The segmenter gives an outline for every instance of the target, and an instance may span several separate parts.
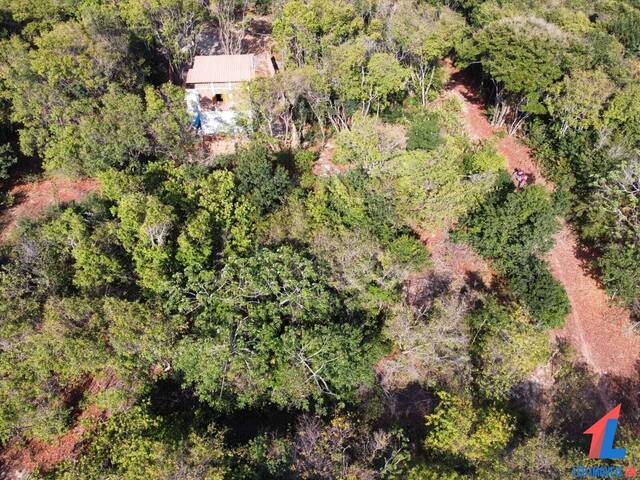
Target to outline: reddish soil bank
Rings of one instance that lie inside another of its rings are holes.
[[[577,238],[565,223],[556,237],[556,243],[548,256],[553,274],[562,284],[567,292],[572,309],[563,329],[554,333],[558,336],[566,338],[586,363],[598,374],[626,377],[637,377],[637,365],[640,358],[640,338],[632,333],[629,312],[625,309],[612,307],[605,292],[580,259]],[[487,119],[485,108],[479,94],[479,85],[467,73],[458,71],[449,64],[451,79],[448,89],[462,99],[465,124],[472,139],[479,141],[488,139],[498,132]],[[552,184],[544,179],[527,146],[513,136],[503,136],[497,143],[497,149],[506,159],[509,172],[519,168],[532,175],[535,182],[552,188]]]
[[[490,285],[493,277],[493,273],[485,260],[478,256],[468,245],[455,243],[450,240],[446,231],[440,231],[434,234],[422,233],[420,236],[421,241],[426,245],[431,254],[431,260],[436,271],[451,275],[452,285],[452,289],[458,289],[468,282],[480,282],[486,286]]]
[[[35,182],[18,184],[11,191],[14,197],[14,205],[0,215],[0,239],[6,239],[14,228],[18,219],[25,218],[34,218],[43,213],[51,206],[72,201],[78,201],[98,188],[98,182],[92,178],[72,179],[54,177]]]
[[[51,470],[58,464],[63,461],[76,456],[83,445],[82,441],[84,434],[94,428],[96,422],[106,417],[105,411],[98,409],[95,405],[91,405],[83,411],[78,419],[78,423],[66,433],[49,443],[30,439],[25,445],[9,445],[0,455],[0,478],[8,480],[17,480],[29,477],[30,473],[37,469],[44,473]]]
[[[349,170],[350,166],[346,164],[339,165],[334,163],[333,159],[336,153],[336,144],[334,138],[329,138],[324,145],[319,146],[319,158],[314,163],[312,169],[313,174],[317,176],[328,176],[345,172],[345,171]]]
[[[49,472],[62,461],[77,457],[85,445],[86,438],[101,422],[106,420],[110,415],[109,411],[100,408],[93,403],[76,414],[72,426],[67,432],[48,442],[32,439],[23,442],[20,438],[14,438],[0,453],[0,480],[21,480],[30,478],[30,473],[37,469],[41,472]],[[116,385],[118,381],[114,374],[110,374],[100,379],[88,379],[85,386],[87,393],[94,395]]]

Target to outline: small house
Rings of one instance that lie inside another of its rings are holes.
[[[228,134],[237,133],[239,116],[250,116],[249,104],[242,87],[243,83],[250,81],[259,76],[270,76],[274,74],[276,66],[272,58],[266,55],[244,54],[240,55],[223,55],[195,56],[193,67],[188,71],[186,79],[187,109],[193,120],[195,126],[205,135]]]

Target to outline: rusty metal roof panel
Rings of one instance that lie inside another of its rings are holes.
[[[244,55],[227,55],[195,56],[193,68],[188,71],[187,76],[186,83],[190,84],[205,83],[217,83],[249,81],[255,77],[255,59],[253,54],[248,54]]]

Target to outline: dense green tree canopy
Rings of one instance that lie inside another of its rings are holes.
[[[193,384],[200,398],[214,405],[233,400],[229,405],[239,406],[250,405],[265,397],[277,405],[303,407],[309,399],[325,393],[337,399],[348,398],[371,372],[367,367],[376,349],[365,343],[366,323],[376,320],[363,318],[363,312],[349,312],[339,305],[336,293],[331,291],[324,276],[310,261],[291,249],[283,247],[275,251],[264,250],[247,259],[235,259],[227,263],[217,278],[211,278],[210,272],[203,272],[187,283],[189,308],[197,311],[194,335],[182,341],[177,350],[176,368],[183,373],[186,383]]]
[[[638,407],[635,378],[597,378],[549,328],[560,328],[570,309],[569,298],[546,261],[562,218],[579,235],[593,271],[613,298],[638,313],[639,298],[640,8],[637,1],[378,0],[123,0],[0,0],[0,403],[0,477],[20,468],[41,479],[450,479],[565,478],[585,457],[582,432],[606,411],[603,390],[611,388],[626,410],[621,435],[631,463],[637,456]],[[237,88],[239,128],[230,136],[209,137],[194,128],[185,107],[184,79],[195,55],[261,53],[276,60],[277,70]],[[548,182],[514,188],[503,155],[516,132],[527,144]],[[468,128],[484,102],[497,130],[489,138]],[[65,189],[84,175],[99,187],[85,197]]]

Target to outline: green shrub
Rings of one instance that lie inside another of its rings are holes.
[[[298,150],[294,156],[294,163],[296,172],[300,186],[305,189],[311,189],[314,183],[315,178],[312,172],[313,164],[317,157],[317,154],[308,150]]]
[[[235,173],[240,194],[246,195],[261,213],[268,212],[283,202],[289,188],[289,180],[286,170],[280,165],[276,165],[276,161],[273,155],[269,153],[267,149],[261,146],[256,145],[235,154]]]
[[[563,287],[552,275],[546,262],[534,256],[530,256],[522,261],[518,260],[509,262],[508,267],[503,270],[504,274],[508,277],[511,290],[517,299],[526,306],[532,315],[540,324],[550,328],[556,328],[562,326],[565,318],[570,310],[569,300]]]
[[[6,180],[9,176],[9,171],[12,166],[17,162],[17,158],[10,144],[0,145],[0,181]]]
[[[393,158],[379,172],[374,172],[383,189],[388,190],[386,203],[392,203],[403,222],[420,231],[435,231],[453,223],[461,216],[474,209],[484,200],[486,193],[492,189],[494,180],[492,176],[469,176],[464,173],[462,166],[465,148],[456,138],[448,137],[445,145],[432,152],[421,150],[411,151]]]
[[[15,199],[14,195],[10,192],[1,192],[0,195],[0,208],[8,208],[12,207],[15,201]]]
[[[467,129],[462,120],[462,116],[464,105],[463,100],[456,96],[448,96],[430,106],[430,111],[437,116],[439,124],[444,135],[450,135],[467,137]]]
[[[351,128],[340,131],[336,137],[336,148],[333,163],[341,165],[356,165],[368,169],[382,164],[399,153],[404,139],[404,132],[401,127],[384,122],[378,118],[356,114],[353,118]]]
[[[434,465],[420,464],[411,468],[407,473],[407,480],[465,480],[469,478],[468,476],[458,473],[455,469],[443,467],[439,465]]]
[[[506,164],[505,159],[498,152],[492,142],[484,144],[478,149],[466,156],[464,160],[465,171],[469,173],[474,173],[497,172],[505,168]]]
[[[632,304],[640,295],[640,250],[634,244],[626,245],[620,245],[615,243],[611,243],[606,246],[604,254],[596,260],[596,264],[601,270],[602,280],[608,292],[612,297],[621,299],[628,304]]]
[[[480,392],[488,399],[506,400],[515,386],[526,380],[537,366],[545,363],[549,357],[549,338],[547,332],[532,323],[531,318],[520,306],[503,306],[493,297],[489,297],[481,309],[468,316],[468,323],[474,331],[473,353],[476,360],[477,370],[475,376]]]
[[[458,231],[455,236],[469,242],[484,257],[499,259],[504,264],[535,254],[545,254],[553,245],[552,237],[559,227],[549,192],[541,186],[530,186],[519,192],[513,192],[513,187],[508,183],[509,192],[505,194],[505,190],[501,184],[496,193],[462,220]]]
[[[640,12],[629,8],[620,14],[613,20],[609,26],[610,32],[615,35],[631,54],[640,52]]]
[[[420,150],[431,151],[438,147],[442,142],[437,115],[427,112],[422,112],[414,117],[408,130],[407,135],[407,141],[406,146],[407,150]]]
[[[477,465],[489,461],[505,449],[511,439],[514,428],[513,418],[501,410],[493,407],[483,408],[476,407],[469,396],[438,392],[440,402],[432,414],[426,417],[426,423],[429,430],[424,443],[426,449],[436,452],[440,455],[445,454],[463,459]]]
[[[486,202],[462,219],[459,229],[453,233],[452,238],[468,241],[483,257],[493,259],[497,269],[508,281],[511,290],[519,302],[526,306],[538,323],[550,327],[560,326],[569,310],[569,303],[564,289],[552,276],[546,263],[539,258],[553,246],[553,234],[560,228],[556,218],[557,210],[548,191],[540,186],[530,186],[519,192],[513,192],[513,187],[509,180],[502,175],[492,195],[488,197]]]
[[[428,265],[430,256],[424,245],[417,239],[408,235],[402,235],[393,241],[389,246],[388,250],[395,260],[402,264],[412,266],[417,270],[425,267]]]

